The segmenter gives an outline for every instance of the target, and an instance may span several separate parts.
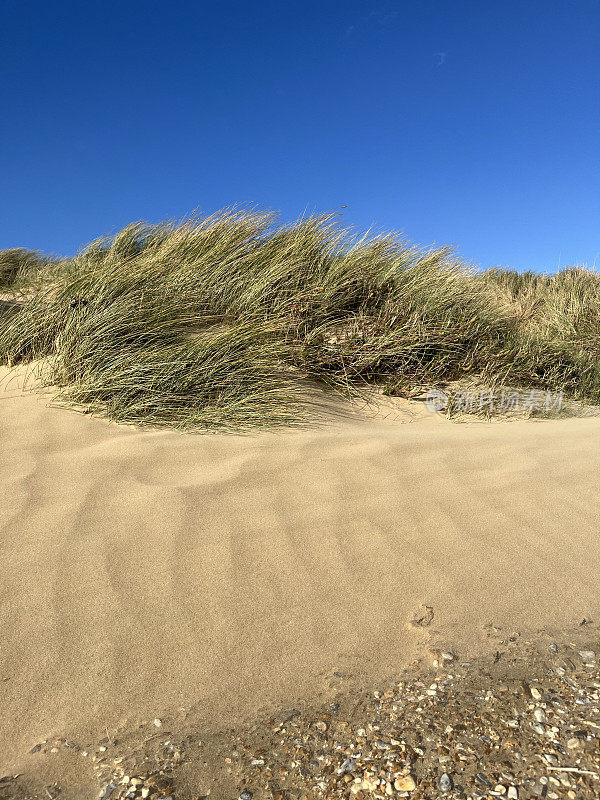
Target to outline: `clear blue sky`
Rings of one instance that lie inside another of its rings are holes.
[[[483,266],[552,269],[570,263],[600,264],[600,3],[596,0],[419,0],[368,2],[349,0],[221,0],[0,0],[0,247],[25,246],[63,254],[74,253],[81,244],[134,220],[181,217],[196,207],[209,212],[232,203],[253,203],[280,210],[286,219],[308,210],[344,209],[344,221],[360,227],[395,228],[420,243],[455,243],[464,257]]]

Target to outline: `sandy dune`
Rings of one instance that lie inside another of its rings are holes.
[[[128,718],[151,718],[168,709],[200,702],[208,715],[233,716],[320,691],[327,674],[340,669],[375,678],[395,670],[436,640],[466,651],[484,647],[486,623],[523,630],[597,617],[600,610],[599,419],[457,425],[424,413],[407,425],[404,418],[349,419],[314,431],[240,436],[198,436],[134,430],[45,405],[39,394],[22,396],[13,382],[0,395],[0,494],[1,754],[10,763],[43,737],[101,731]],[[427,629],[409,624],[423,603],[433,607],[435,617]]]

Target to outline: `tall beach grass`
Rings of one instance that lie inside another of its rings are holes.
[[[233,429],[300,423],[310,418],[327,390],[355,394],[368,384],[377,384],[390,394],[470,377],[491,386],[506,385],[564,391],[574,398],[600,402],[600,280],[594,272],[575,267],[552,276],[494,270],[479,273],[460,262],[449,248],[422,250],[394,234],[363,236],[342,227],[334,215],[308,217],[289,225],[280,224],[273,214],[261,211],[228,209],[212,216],[155,225],[136,223],[85,248],[74,258],[58,260],[21,250],[0,252],[0,290],[20,301],[0,311],[0,359],[7,364],[36,362],[44,383],[55,387],[58,399],[117,421],[191,429]]]

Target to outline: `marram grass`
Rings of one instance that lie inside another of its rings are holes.
[[[354,393],[366,384],[379,384],[390,394],[469,377],[486,383],[565,392],[574,398],[600,403],[600,278],[592,271],[574,267],[552,276],[494,270],[478,273],[462,264],[449,249],[422,250],[395,235],[359,236],[340,226],[335,216],[310,217],[282,226],[270,212],[233,210],[174,223],[130,225],[113,237],[96,241],[72,259],[56,260],[23,250],[0,251],[0,290],[5,298],[0,308],[0,359],[7,364],[40,362],[43,382],[56,388],[58,399],[118,421],[190,429],[238,429],[305,422],[319,408],[319,389]]]

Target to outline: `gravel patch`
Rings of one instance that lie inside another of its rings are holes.
[[[447,648],[433,649],[429,656],[378,688],[349,689],[344,674],[335,671],[330,678],[338,685],[335,702],[290,709],[225,730],[205,731],[192,711],[177,721],[164,715],[89,746],[63,739],[34,744],[28,758],[50,760],[58,754],[92,762],[100,800],[179,798],[226,798],[244,800],[302,800],[312,798],[363,800],[395,798],[488,798],[570,800],[600,797],[600,643],[595,625],[583,624],[573,631],[524,637],[490,629],[497,650],[468,662]],[[61,797],[61,782],[38,789],[32,776],[6,776],[0,780],[0,798]]]

